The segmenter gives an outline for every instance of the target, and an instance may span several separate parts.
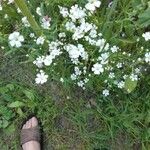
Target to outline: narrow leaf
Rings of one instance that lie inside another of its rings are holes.
[[[29,22],[32,28],[37,35],[40,36],[42,33],[41,29],[35,20],[30,11],[24,0],[14,0],[16,4],[19,8],[23,14],[23,15],[27,17],[27,19]]]
[[[25,90],[23,91],[27,98],[31,100],[34,100],[35,96],[34,95],[31,91],[27,90]]]

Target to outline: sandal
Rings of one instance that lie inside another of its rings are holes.
[[[41,136],[39,126],[34,126],[36,127],[32,127],[27,129],[21,129],[21,133],[20,137],[21,141],[21,145],[22,145],[30,141],[36,141],[40,143],[41,139]]]

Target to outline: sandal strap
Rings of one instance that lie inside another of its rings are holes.
[[[21,140],[21,145],[22,145],[30,141],[35,141],[40,142],[41,138],[40,140],[41,135],[40,134],[40,130],[38,126],[37,126],[35,127],[34,127],[26,129],[22,129],[21,132],[21,138],[20,136]]]

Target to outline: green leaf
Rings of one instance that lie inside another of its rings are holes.
[[[26,2],[23,0],[14,0],[17,5],[23,14],[23,15],[27,17],[27,19],[29,22],[31,26],[35,33],[39,36],[42,34],[42,30],[41,29],[35,20],[30,11],[27,5],[26,6]]]
[[[137,81],[133,81],[128,77],[125,81],[125,89],[126,89],[128,93],[130,93],[135,89],[137,85]]]
[[[17,112],[20,116],[23,116],[23,112],[21,108],[19,108],[18,107]]]
[[[23,91],[27,98],[31,100],[34,100],[35,98],[34,94],[30,91],[29,90],[25,90]]]
[[[1,121],[0,119],[0,128],[6,128],[9,124],[9,123],[6,119],[2,119]]]
[[[15,130],[15,125],[13,123],[9,125],[9,127],[8,125],[6,129],[4,129],[5,134],[9,136],[13,134],[14,134]]]
[[[7,106],[11,108],[16,108],[24,106],[24,103],[19,101],[14,101],[16,102],[12,102],[12,103]]]
[[[146,27],[150,25],[150,8],[148,8],[148,9],[143,12],[143,13],[138,16],[139,18],[138,22],[136,23],[140,24],[141,27]]]

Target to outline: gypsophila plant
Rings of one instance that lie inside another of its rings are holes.
[[[39,19],[40,28],[44,31],[41,35],[34,35],[31,31],[28,35],[32,42],[28,43],[37,51],[35,60],[33,62],[37,67],[37,74],[35,80],[35,84],[43,84],[47,82],[51,79],[55,79],[59,80],[63,83],[71,83],[75,84],[83,89],[92,89],[99,93],[101,92],[104,96],[109,96],[114,88],[124,89],[129,93],[133,91],[137,85],[138,82],[147,70],[150,63],[150,53],[149,49],[150,33],[148,30],[139,35],[135,35],[136,39],[131,42],[127,40],[124,33],[122,33],[122,41],[127,43],[124,48],[124,45],[117,42],[113,42],[113,37],[106,38],[103,33],[103,29],[107,27],[97,26],[98,18],[95,17],[97,12],[100,12],[103,3],[99,0],[87,0],[81,7],[77,4],[72,5],[70,8],[58,5],[59,12],[61,16],[60,18],[61,25],[57,27],[57,31],[53,38],[50,36],[53,31],[51,27],[53,24],[53,15],[51,17],[44,13],[41,7],[37,7],[35,13]],[[27,39],[29,37],[24,37],[23,34],[18,31],[15,31],[8,36],[9,46],[18,48],[24,45],[23,44],[28,42]],[[27,18],[30,16],[22,16],[21,20],[23,28],[34,28],[32,24],[29,23],[33,20]],[[112,2],[108,5],[108,8],[113,9],[116,4]],[[19,15],[23,10],[17,9]],[[7,3],[10,5],[13,1]]]

